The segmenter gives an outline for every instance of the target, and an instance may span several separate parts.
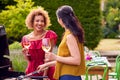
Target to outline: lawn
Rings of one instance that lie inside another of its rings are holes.
[[[102,51],[107,51],[120,50],[120,39],[102,39],[99,44],[95,49],[95,50]]]
[[[12,50],[14,49],[10,50],[10,59],[12,62],[12,66],[15,71],[24,72],[27,65],[27,62],[23,56],[22,52],[21,51],[23,50],[19,49],[20,50],[16,49]]]

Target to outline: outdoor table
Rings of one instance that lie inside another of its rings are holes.
[[[102,61],[106,62],[108,66],[108,70],[106,76],[106,80],[108,80],[108,77],[109,69],[111,69],[111,65],[107,58],[105,57],[95,57],[90,61],[98,61],[98,63],[98,64],[103,67],[94,67],[88,71],[88,74],[93,75],[102,75],[103,77],[104,69],[105,65],[101,64],[99,64],[100,61]],[[92,66],[91,64],[90,66]],[[89,65],[88,66],[89,68]]]

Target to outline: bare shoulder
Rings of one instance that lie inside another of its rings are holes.
[[[67,41],[71,41],[69,42],[74,41],[76,40],[74,35],[73,34],[69,34],[68,36],[67,34]]]
[[[68,36],[67,34],[67,39],[70,39],[75,38],[73,34],[69,34]]]

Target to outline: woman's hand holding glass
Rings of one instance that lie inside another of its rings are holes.
[[[23,41],[23,48],[24,46],[23,50],[23,54],[24,52],[26,56],[30,56],[29,52],[29,48],[31,45],[30,41],[26,38],[24,38]]]
[[[52,44],[51,43],[50,38],[43,38],[42,41],[42,48],[45,52],[46,53],[45,56],[45,62],[51,61],[54,60],[55,56],[56,55],[50,52],[52,48]]]
[[[42,49],[46,52],[44,53],[49,53],[52,47],[51,43],[50,38],[43,38],[42,41]],[[45,55],[45,60],[43,61],[48,62],[49,61],[46,57]]]
[[[52,47],[51,43],[50,38],[43,38],[42,41],[42,48],[45,52],[49,52],[50,51]]]
[[[45,61],[47,62],[51,61],[55,61],[57,57],[57,55],[51,52],[46,52],[45,57]]]

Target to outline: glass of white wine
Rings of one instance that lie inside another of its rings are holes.
[[[31,44],[30,42],[26,37],[23,41],[23,46],[28,49],[29,49],[29,48]]]
[[[26,38],[24,38],[23,41],[23,46],[28,49],[29,49],[29,48],[31,45],[30,41]],[[30,54],[28,53],[25,55],[30,56]]]
[[[52,46],[51,45],[50,38],[43,38],[42,41],[42,48],[45,52],[49,52],[50,51]]]

